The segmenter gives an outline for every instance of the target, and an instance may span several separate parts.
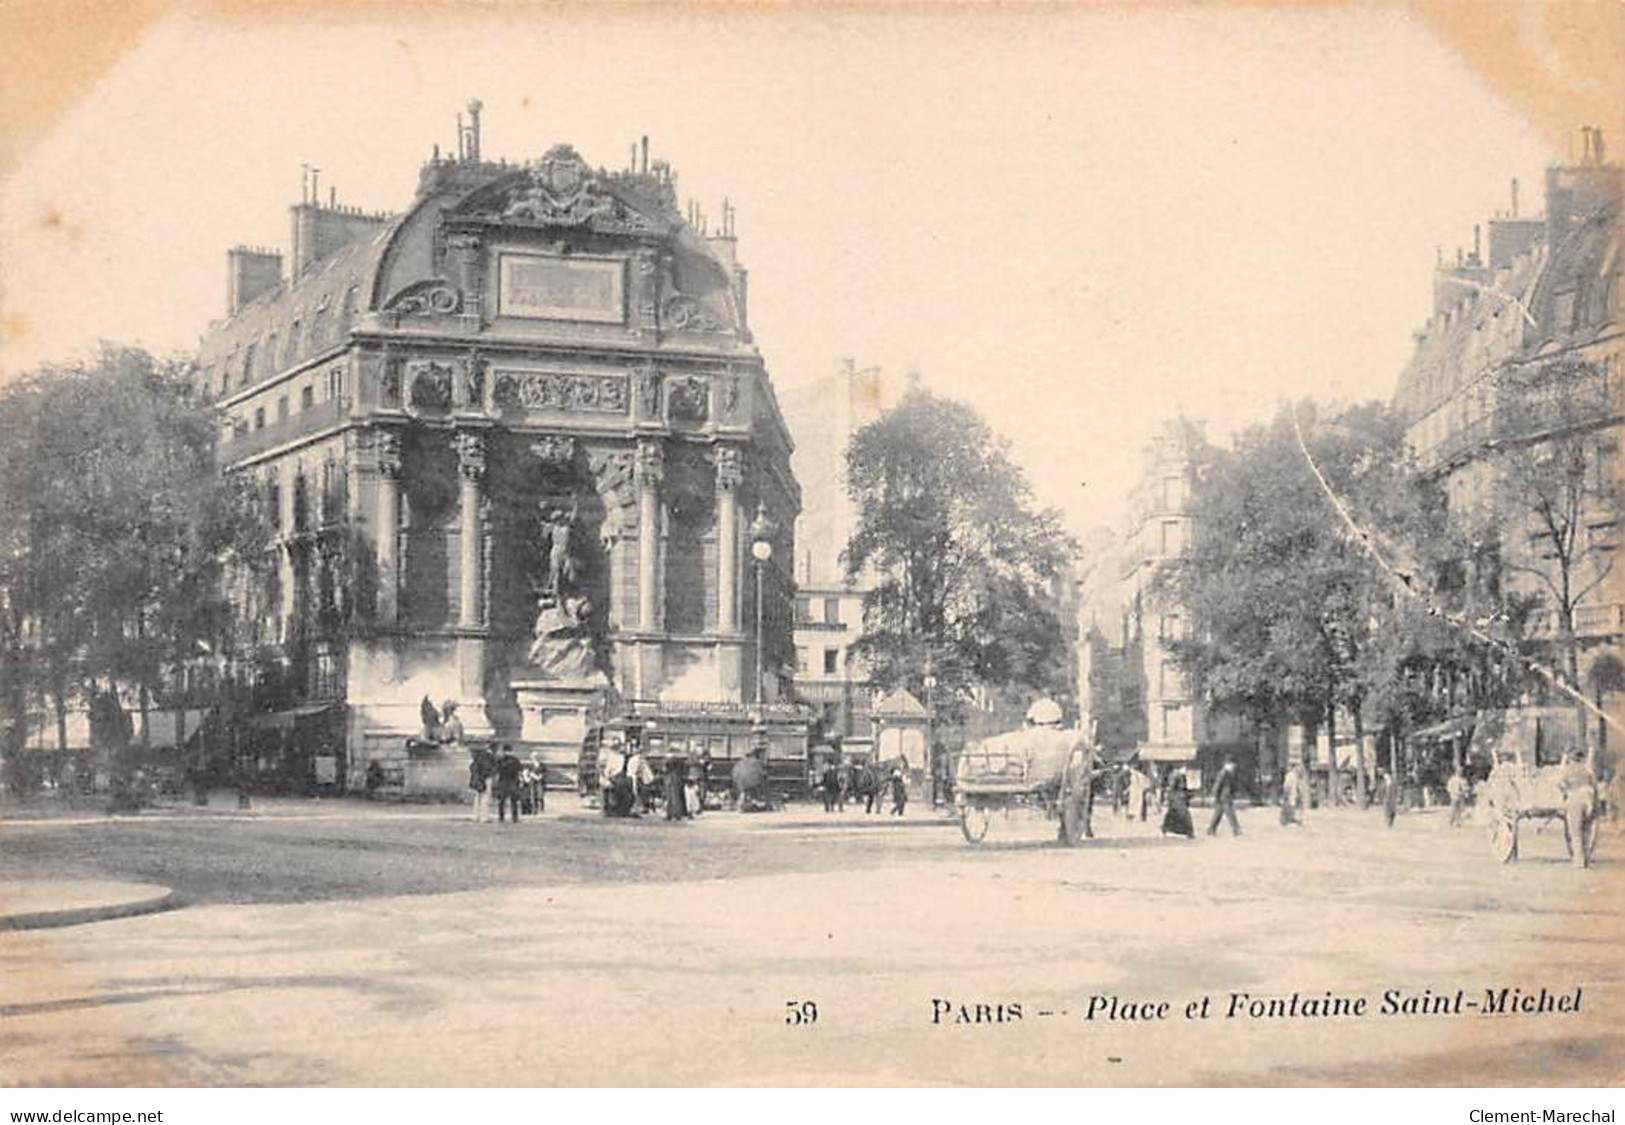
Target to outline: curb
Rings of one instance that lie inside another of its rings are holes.
[[[142,915],[175,909],[184,904],[181,896],[173,890],[166,890],[162,894],[121,902],[57,910],[50,910],[0,916],[0,932],[54,928]]]

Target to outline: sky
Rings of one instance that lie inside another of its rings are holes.
[[[1523,213],[1538,211],[1542,167],[1562,154],[1563,134],[1524,115],[1429,25],[1401,8],[1202,9],[825,10],[616,9],[389,21],[230,20],[183,12],[158,20],[0,181],[0,375],[86,350],[98,337],[187,350],[225,306],[225,249],[239,242],[285,248],[303,162],[320,167],[321,193],[370,210],[404,209],[432,145],[455,149],[455,116],[470,96],[484,101],[484,155],[526,161],[567,140],[591,163],[619,167],[641,134],[712,217],[733,202],[756,339],[781,389],[822,376],[848,355],[972,404],[1010,441],[1041,502],[1060,508],[1074,531],[1119,521],[1146,442],[1164,418],[1201,418],[1218,441],[1297,395],[1344,401],[1388,397],[1429,306],[1436,246],[1471,245],[1473,224],[1506,207],[1510,177],[1521,179]]]

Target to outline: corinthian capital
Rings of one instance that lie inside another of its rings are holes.
[[[734,492],[742,481],[743,472],[742,459],[739,449],[731,446],[720,446],[715,449],[713,456],[716,469],[716,483],[718,490]]]
[[[456,434],[456,449],[460,473],[470,480],[480,480],[486,471],[486,451],[484,435],[466,430]]]
[[[401,442],[399,434],[390,428],[377,431],[375,438],[375,452],[377,469],[380,475],[393,479],[398,479],[402,469]]]
[[[663,480],[664,470],[664,446],[659,440],[644,440],[638,442],[635,467],[635,474],[639,484],[650,487],[658,487]]]

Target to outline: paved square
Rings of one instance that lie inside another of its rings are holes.
[[[1569,867],[1559,832],[1530,833],[1519,865],[1496,864],[1477,825],[1452,831],[1442,810],[1407,814],[1389,831],[1376,812],[1319,811],[1303,829],[1278,827],[1271,809],[1243,810],[1241,838],[1161,839],[1148,827],[1097,816],[1100,837],[1073,851],[1055,847],[1042,820],[997,822],[987,844],[971,849],[950,820],[826,815],[808,806],[758,817],[715,812],[689,824],[607,821],[571,807],[516,826],[474,825],[458,810],[291,803],[232,814],[0,823],[0,878],[118,879],[172,886],[187,905],[163,914],[0,935],[0,1079],[9,1084],[525,1085],[626,1083],[1587,1084],[1625,1078],[1620,947],[1624,909],[1617,834],[1605,835],[1593,870]],[[1581,999],[1578,1013],[1382,1015],[1382,995],[1481,999],[1499,988]],[[1364,995],[1371,1008],[1362,1018],[1224,1018],[1231,992],[1284,1000]],[[1084,1020],[1094,995],[1167,1017]],[[789,1002],[815,1002],[817,1022],[793,1023]],[[1206,995],[1208,1019],[1184,1017]]]

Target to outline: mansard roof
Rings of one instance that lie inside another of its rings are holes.
[[[369,284],[400,220],[394,220],[369,239],[347,245],[306,272],[292,286],[284,285],[249,302],[234,316],[214,326],[199,345],[198,365],[217,370],[223,365],[244,364],[248,348],[256,348],[250,382],[283,369],[347,339],[357,313],[366,307]],[[233,370],[230,384],[237,387],[239,371]],[[261,348],[276,354],[263,354]]]
[[[452,229],[485,229],[621,242],[630,239],[658,244],[667,249],[682,292],[700,296],[686,313],[709,326],[741,331],[742,319],[733,296],[730,264],[683,220],[677,209],[670,170],[607,172],[589,167],[569,145],[557,145],[531,164],[437,160],[424,167],[417,198],[404,213],[383,219],[381,226],[304,270],[297,278],[249,302],[233,316],[212,326],[199,345],[197,359],[207,385],[237,388],[255,383],[346,341],[359,316],[434,295],[426,289],[445,286],[443,235]]]
[[[1617,198],[1585,213],[1553,247],[1541,243],[1513,260],[1479,289],[1465,288],[1463,301],[1433,318],[1417,336],[1416,347],[1399,381],[1394,402],[1412,420],[1421,416],[1504,362],[1534,359],[1582,346],[1619,330],[1621,290],[1621,205]]]

